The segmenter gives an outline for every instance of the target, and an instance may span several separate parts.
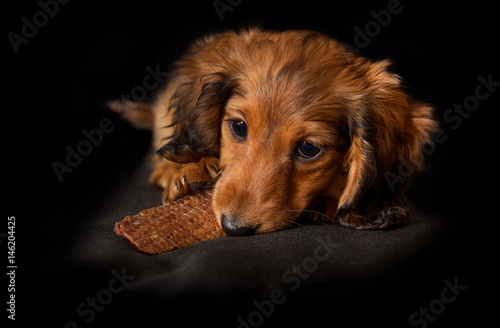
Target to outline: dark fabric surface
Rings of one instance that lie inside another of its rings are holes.
[[[50,289],[51,294],[65,300],[63,316],[51,318],[66,323],[105,325],[110,322],[155,321],[165,316],[174,323],[184,322],[204,324],[211,322],[234,327],[240,325],[238,317],[249,324],[259,325],[292,324],[319,322],[332,315],[336,317],[336,322],[375,322],[388,324],[407,324],[409,315],[418,308],[414,296],[420,294],[418,287],[434,277],[439,270],[435,265],[436,254],[442,254],[442,245],[451,229],[442,218],[421,214],[412,209],[411,220],[396,229],[377,231],[358,231],[334,225],[318,225],[300,226],[284,231],[250,237],[227,237],[200,243],[178,250],[154,256],[137,253],[125,239],[113,233],[113,224],[124,217],[161,204],[161,191],[148,185],[147,179],[150,172],[149,155],[143,153],[134,160],[130,159],[119,172],[109,172],[106,183],[99,179],[102,188],[108,185],[109,189],[99,194],[86,196],[86,202],[71,201],[64,206],[64,195],[58,206],[47,203],[47,211],[53,213],[52,220],[57,221],[57,225],[48,224],[41,232],[44,236],[60,236],[57,241],[44,239],[41,243],[44,253],[36,261],[47,269],[42,273],[55,289]],[[126,286],[114,296],[109,305],[98,303],[93,309],[91,299],[107,301],[109,283],[117,272],[128,278]],[[108,161],[124,161],[128,158],[122,156]],[[186,309],[193,311],[193,315],[186,314]],[[91,179],[87,185],[96,187]],[[70,198],[78,197],[74,190]],[[271,307],[269,300],[277,301]],[[357,317],[359,311],[365,314]]]

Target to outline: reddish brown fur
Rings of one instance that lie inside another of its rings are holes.
[[[397,190],[390,189],[383,174],[396,169],[402,159],[411,164],[417,173],[422,161],[421,147],[430,141],[430,135],[436,127],[431,108],[412,99],[404,92],[398,76],[387,71],[388,61],[372,62],[351,52],[337,41],[318,33],[307,31],[269,32],[252,29],[240,33],[232,32],[207,37],[195,43],[179,62],[174,76],[153,107],[155,119],[155,148],[167,159],[158,163],[150,181],[165,188],[165,200],[172,200],[196,189],[222,172],[215,186],[214,209],[218,218],[223,214],[235,219],[236,224],[255,228],[258,234],[286,228],[305,210],[314,211],[316,219],[357,228],[382,228],[400,222],[408,215],[400,200],[406,183],[397,184]],[[324,151],[314,160],[305,160],[296,153],[297,144],[306,140]],[[237,140],[230,131],[230,120],[244,121],[249,130],[245,141]]]

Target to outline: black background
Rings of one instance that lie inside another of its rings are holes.
[[[362,29],[374,19],[369,12],[386,9],[388,1],[323,2],[319,1],[244,1],[226,13],[222,22],[210,1],[136,1],[74,1],[59,6],[58,13],[47,22],[27,44],[21,44],[16,55],[7,37],[10,32],[21,34],[23,15],[30,19],[40,8],[36,1],[4,4],[3,16],[4,32],[3,136],[4,154],[4,216],[16,216],[16,257],[19,264],[18,287],[18,319],[28,319],[32,315],[43,323],[44,314],[22,301],[34,293],[45,293],[51,309],[56,312],[65,301],[50,293],[51,288],[38,279],[43,271],[50,270],[51,263],[40,264],[37,260],[41,242],[63,254],[72,241],[65,235],[51,235],[49,241],[37,234],[40,226],[58,224],[57,208],[70,210],[73,204],[85,202],[91,207],[99,206],[98,200],[108,192],[109,186],[118,181],[137,164],[148,148],[149,133],[131,128],[127,123],[105,109],[103,103],[130,92],[134,86],[141,85],[148,65],[153,68],[159,65],[164,72],[192,40],[207,33],[254,24],[275,30],[314,29],[355,47],[355,27]],[[446,318],[433,325],[472,327],[474,322],[489,315],[498,296],[495,251],[497,212],[497,171],[498,89],[455,130],[443,118],[444,112],[474,93],[479,77],[492,74],[494,81],[500,81],[498,66],[498,19],[494,2],[461,2],[401,1],[402,10],[361,49],[360,54],[374,60],[389,58],[393,63],[392,70],[401,75],[411,94],[435,106],[435,114],[448,138],[429,155],[427,170],[417,180],[409,195],[423,212],[446,217],[457,232],[447,240],[454,255],[445,271],[448,277],[458,276],[469,288],[447,311]],[[111,119],[116,128],[60,183],[51,166],[54,161],[65,162],[66,146],[74,147],[83,139],[82,130],[96,129],[103,118]],[[78,284],[61,279],[57,289]],[[329,326],[336,326],[334,316]],[[52,260],[62,261],[63,255]],[[2,238],[2,250],[7,243]],[[429,301],[437,295],[428,295]],[[7,292],[1,287],[3,297]]]

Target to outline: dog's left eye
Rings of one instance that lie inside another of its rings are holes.
[[[306,141],[300,143],[297,147],[297,151],[302,157],[307,158],[312,158],[317,156],[321,151],[321,149],[310,143]]]
[[[231,131],[236,138],[237,139],[241,140],[245,140],[247,136],[247,126],[245,122],[243,121],[229,121],[229,123]]]

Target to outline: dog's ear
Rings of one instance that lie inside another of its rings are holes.
[[[174,127],[174,134],[166,139],[168,143],[156,152],[162,156],[170,160],[183,163],[192,161],[208,155],[218,157],[220,152],[220,127],[225,105],[230,97],[236,90],[236,84],[229,60],[221,53],[222,49],[216,49],[218,36],[211,36],[194,44],[188,53],[177,64],[176,76],[181,81],[170,101],[169,111],[173,111],[172,127]]]
[[[220,149],[220,127],[224,109],[226,102],[235,90],[235,84],[229,75],[220,72],[200,76],[197,80],[179,86],[170,103],[170,110],[174,110],[172,124],[174,131],[173,135],[167,138],[169,142],[156,151],[160,155],[174,162],[183,163],[197,161],[203,157],[208,156],[219,157]]]
[[[198,162],[201,158],[211,155],[205,153],[193,150],[188,144],[175,144],[174,142],[170,142],[158,149],[157,154],[166,159],[173,162],[178,163],[183,163]]]
[[[374,131],[369,128],[368,118],[364,117],[363,113],[359,113],[353,117],[348,117],[349,132],[351,139],[350,146],[344,160],[344,168],[347,172],[347,177],[346,184],[339,201],[339,205],[337,213],[337,217],[342,224],[352,226],[356,225],[358,220],[353,220],[352,215],[357,209],[361,203],[367,191],[372,185],[375,179],[376,173],[376,156],[373,143],[374,135]]]
[[[432,108],[428,106],[412,100],[402,89],[399,77],[386,71],[387,61],[375,63],[368,63],[369,67],[365,67],[370,90],[364,92],[361,102],[357,103],[359,107],[349,109],[348,120],[351,142],[344,161],[344,167],[347,172],[347,182],[338,204],[337,218],[341,224],[359,229],[373,228],[383,228],[399,223],[408,216],[408,212],[403,203],[403,192],[413,176],[420,170],[424,159],[422,149],[426,143],[431,143],[431,133],[437,128],[437,123],[432,118]]]

